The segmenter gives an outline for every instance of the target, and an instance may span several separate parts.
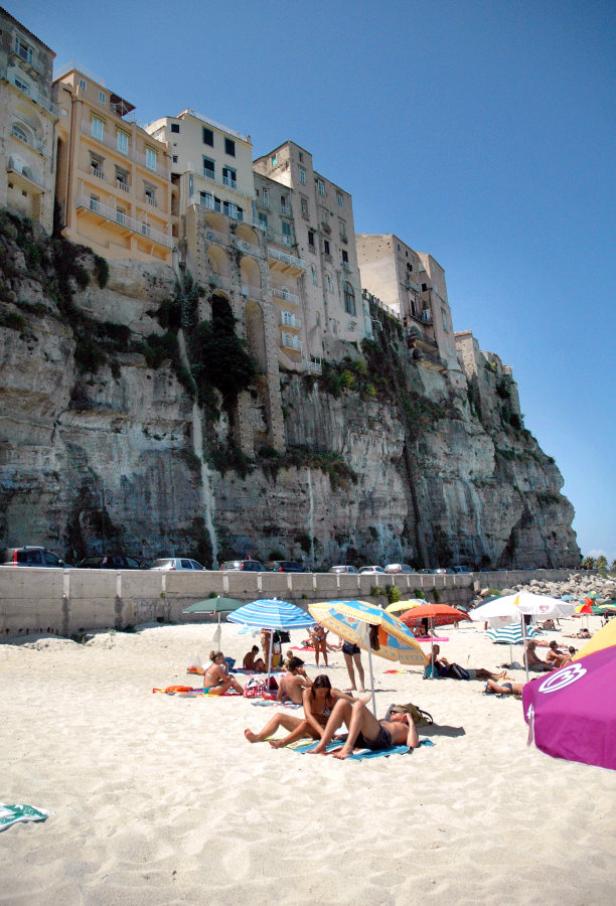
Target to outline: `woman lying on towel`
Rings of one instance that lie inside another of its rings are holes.
[[[210,656],[211,665],[206,670],[204,677],[203,687],[208,689],[209,694],[223,695],[231,689],[241,695],[243,694],[243,688],[234,678],[228,675],[224,658],[224,654],[220,651],[211,651]]]
[[[416,726],[409,713],[397,711],[391,714],[389,719],[378,720],[367,707],[371,695],[366,695],[352,703],[340,699],[335,705],[319,742],[315,749],[309,750],[309,754],[325,754],[329,743],[343,722],[348,727],[348,735],[343,747],[333,752],[333,758],[344,759],[351,755],[355,747],[378,751],[398,745],[406,745],[411,749],[419,747],[419,740]]]
[[[283,712],[278,712],[265,725],[259,733],[254,733],[247,728],[243,733],[249,742],[254,743],[263,741],[272,735],[281,727],[289,731],[289,735],[280,740],[269,740],[272,747],[277,748],[283,747],[302,738],[320,739],[328,720],[338,701],[342,700],[352,704],[354,699],[336,688],[332,688],[329,678],[325,675],[318,675],[311,686],[303,690],[304,719],[294,717]]]

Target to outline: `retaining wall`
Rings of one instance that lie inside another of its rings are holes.
[[[97,629],[121,629],[147,622],[206,622],[209,617],[183,615],[182,609],[214,592],[248,601],[260,597],[280,597],[302,606],[311,601],[341,598],[370,598],[371,589],[397,585],[403,598],[413,596],[415,589],[422,590],[431,600],[437,595],[439,600],[455,604],[466,604],[481,587],[503,588],[535,579],[561,581],[568,579],[572,570],[513,571],[452,575],[422,574],[375,576],[316,574],[251,573],[128,571],[0,567],[0,640],[42,633],[69,636]]]

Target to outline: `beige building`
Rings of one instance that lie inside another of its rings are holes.
[[[372,335],[369,314],[363,300],[354,240],[354,223],[351,195],[315,171],[311,153],[292,142],[288,141],[269,153],[257,159],[254,165],[255,173],[265,177],[280,187],[276,190],[271,186],[260,185],[257,200],[257,214],[268,227],[273,226],[268,210],[280,215],[283,223],[288,223],[283,245],[293,250],[293,258],[301,262],[297,275],[303,284],[302,356],[306,362],[318,362],[323,355],[337,355],[341,350],[340,341],[358,343],[366,337]],[[290,254],[281,248],[277,255]],[[291,247],[287,238],[294,240]]]
[[[174,241],[171,232],[171,189],[169,161],[165,146],[142,129],[130,115],[135,108],[132,104],[83,72],[73,69],[54,81],[55,99],[63,113],[58,124],[57,170],[56,194],[64,236],[71,241],[89,246],[98,254],[110,259],[129,259],[170,263]]]
[[[41,225],[47,233],[52,233],[53,223],[55,169],[54,148],[54,127],[58,117],[58,110],[52,99],[52,70],[55,53],[0,6],[0,205]]]
[[[404,326],[410,348],[415,351],[418,362],[428,368],[449,371],[455,383],[461,383],[462,377],[457,355],[444,271],[432,255],[414,250],[394,234],[358,234],[356,238],[357,250],[362,286],[400,318]]]

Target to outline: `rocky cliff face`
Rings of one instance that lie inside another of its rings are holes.
[[[579,559],[569,502],[561,495],[562,479],[556,466],[521,424],[514,382],[496,357],[475,352],[464,364],[466,379],[454,387],[447,377],[410,358],[395,324],[382,315],[376,342],[325,369],[322,377],[280,374],[287,449],[283,454],[264,447],[252,461],[241,455],[233,442],[238,411],[214,389],[206,400],[184,321],[184,330],[172,271],[133,265],[110,266],[65,242],[39,240],[17,221],[3,215],[0,232],[0,545],[43,544],[72,560],[118,547],[139,558],[190,553],[205,561],[240,554],[307,558],[318,564],[357,558],[367,563],[400,560],[431,566],[456,562],[510,567],[572,565]],[[250,419],[263,425],[268,415],[259,400],[258,377],[244,397],[253,401]]]

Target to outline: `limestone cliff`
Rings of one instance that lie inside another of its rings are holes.
[[[463,370],[455,381],[407,348],[398,325],[375,308],[376,340],[325,367],[322,375],[280,374],[287,451],[281,453],[262,443],[253,459],[241,454],[235,443],[239,418],[250,419],[254,436],[267,438],[268,410],[261,397],[259,375],[252,373],[230,333],[224,342],[234,364],[225,380],[211,377],[215,355],[200,356],[200,343],[216,343],[216,322],[203,323],[202,314],[213,310],[183,287],[179,295],[172,269],[107,264],[64,241],[39,239],[17,220],[3,214],[0,223],[0,545],[43,544],[72,560],[116,547],[140,558],[189,553],[206,562],[244,553],[306,558],[318,564],[357,559],[367,562],[406,560],[417,565],[554,566],[578,564],[579,554],[572,528],[573,508],[561,494],[562,479],[556,466],[524,428],[512,376],[496,356],[481,353],[471,337],[461,336],[458,350]],[[244,370],[234,386],[228,382],[240,365]]]

